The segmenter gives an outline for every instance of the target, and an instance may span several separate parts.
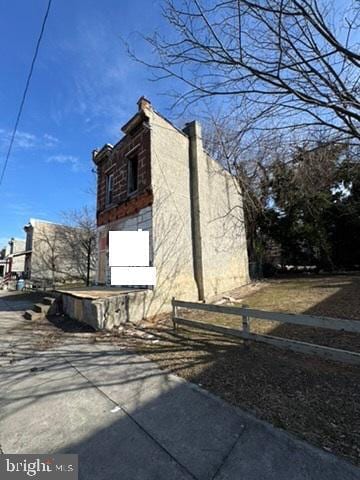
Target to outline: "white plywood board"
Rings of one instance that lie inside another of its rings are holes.
[[[111,267],[111,285],[115,285],[119,286],[124,285],[140,286],[143,285],[156,285],[156,267]]]
[[[149,267],[149,231],[109,231],[109,267],[115,267],[144,266]]]

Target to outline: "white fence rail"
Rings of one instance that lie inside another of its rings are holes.
[[[270,312],[244,307],[238,307],[183,301],[173,298],[172,303],[172,318],[175,329],[179,325],[210,331],[240,338],[269,344],[281,348],[289,349],[300,353],[319,355],[329,359],[349,363],[360,364],[360,353],[356,352],[279,337],[268,335],[262,335],[250,332],[250,328],[251,318],[290,324],[301,325],[309,327],[321,328],[354,333],[360,333],[360,321],[353,320],[337,319],[326,317],[320,317],[298,314],[288,314],[277,312]],[[178,315],[178,308],[183,308],[193,310],[200,310],[213,313],[228,314],[242,317],[242,328],[232,328],[225,326],[211,324],[196,320],[185,319]]]

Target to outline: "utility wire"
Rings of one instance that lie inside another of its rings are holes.
[[[20,105],[16,120],[7,152],[1,174],[0,179],[0,186],[1,186],[6,170],[11,153],[22,113],[29,87],[35,64],[38,54],[43,35],[51,6],[52,0],[49,0],[45,14],[43,20],[40,32],[31,64]]]

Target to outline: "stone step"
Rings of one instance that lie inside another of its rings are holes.
[[[50,297],[44,297],[42,301],[42,303],[47,305],[51,305],[55,302],[56,298]]]
[[[40,320],[44,318],[44,314],[42,313],[36,312],[32,310],[26,310],[24,314],[25,319],[32,320]]]
[[[51,306],[52,305],[47,304],[39,303],[33,305],[33,310],[36,312],[40,313],[47,314]]]

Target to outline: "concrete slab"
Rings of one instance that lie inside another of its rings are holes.
[[[71,355],[70,362],[81,371],[107,395],[124,408],[129,414],[176,458],[198,479],[235,480],[240,479],[293,480],[335,480],[344,479],[355,480],[360,479],[360,470],[334,456],[314,447],[239,410],[232,407],[222,400],[175,376],[166,374],[144,357],[124,352],[111,353],[113,346],[96,346],[96,353],[84,345],[86,352]]]
[[[263,422],[257,420],[252,416],[243,413],[242,417],[244,422],[245,430],[224,464],[213,480],[233,480],[237,479],[258,480],[360,480],[360,469],[354,467],[335,456],[314,447],[294,437]]]
[[[0,400],[1,413],[0,418],[0,441],[3,451],[7,453],[79,453],[80,479],[93,479],[102,480],[116,478],[142,478],[187,480],[193,478],[122,411],[112,413],[115,404],[66,362],[60,366],[47,356],[39,358],[20,361],[16,367],[14,377],[5,381],[6,393]],[[148,460],[139,462],[139,453]],[[29,369],[35,366],[39,369],[34,373]],[[0,385],[4,385],[2,376]]]
[[[56,289],[55,293],[70,295],[74,297],[81,298],[94,299],[92,300],[98,299],[121,295],[128,293],[132,293],[138,291],[142,291],[145,289],[132,288],[110,287],[102,287],[99,286],[95,287],[82,287],[64,288]]]
[[[140,290],[136,289],[95,290],[90,289],[88,290],[74,290],[64,291],[60,290],[56,292],[61,298],[60,302],[62,311],[71,318],[84,323],[88,324],[96,330],[112,330],[117,328],[123,324],[130,321],[134,324],[138,324],[143,320],[145,300],[150,291],[145,289]]]
[[[111,348],[94,359],[87,357],[81,359],[81,355],[72,356],[70,362],[115,402],[120,405],[139,424],[199,480],[205,480],[213,477],[220,465],[243,431],[242,419],[233,408],[221,401],[203,394],[187,382],[175,376],[166,374],[146,358],[139,355],[122,353],[111,356]]]
[[[97,430],[96,434],[79,443],[70,445],[59,453],[79,453],[80,469],[80,480],[110,480],[114,479],[163,480],[194,480],[193,476],[182,467],[176,460],[172,458],[127,417],[118,414],[118,419],[107,427]]]

